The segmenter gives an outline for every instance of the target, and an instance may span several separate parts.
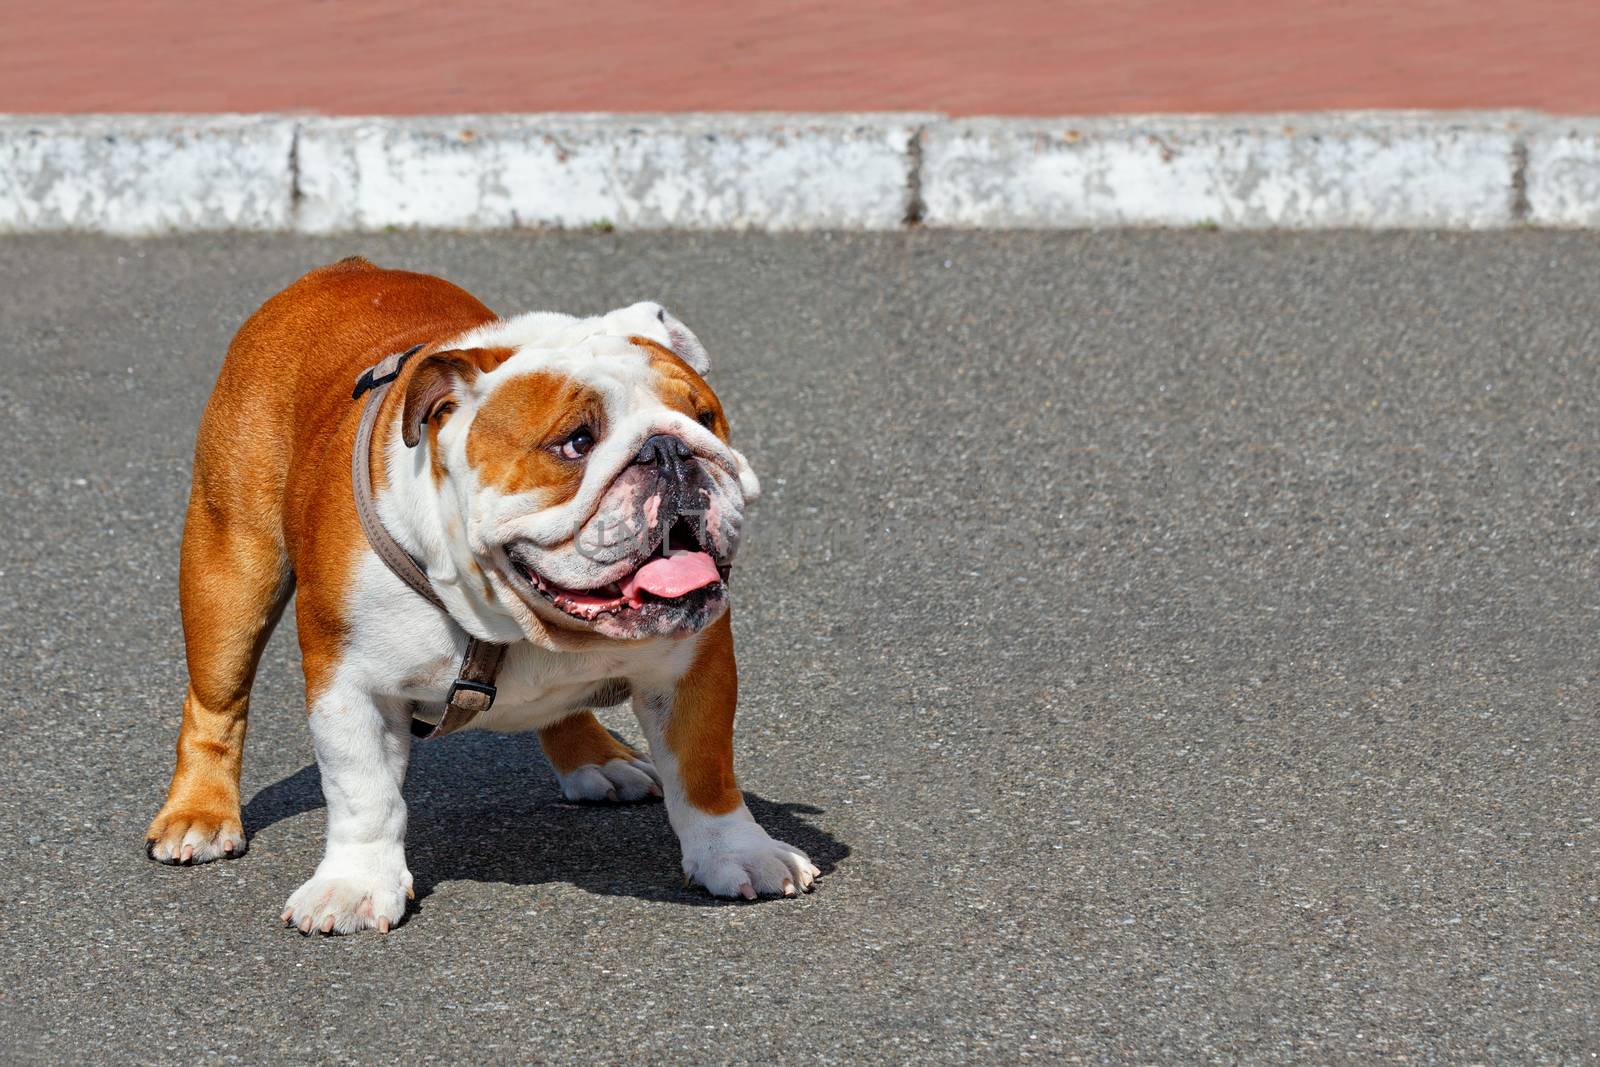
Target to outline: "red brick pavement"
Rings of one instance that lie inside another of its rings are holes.
[[[1531,107],[1563,112],[1600,113],[1600,0],[1121,0],[979,3],[942,0],[752,3],[652,0],[402,2],[297,0],[245,4],[200,0],[0,0],[0,112],[284,111],[341,114],[572,110],[932,110],[963,114],[1073,114],[1154,111],[1242,111],[1393,107],[1440,108]]]

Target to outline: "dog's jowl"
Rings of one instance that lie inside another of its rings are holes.
[[[800,850],[770,837],[751,817],[734,782],[731,747],[737,684],[727,587],[746,509],[760,490],[746,459],[731,447],[723,406],[706,382],[708,355],[691,331],[657,304],[639,303],[593,319],[541,313],[500,320],[468,293],[442,280],[350,259],[309,273],[250,317],[231,345],[200,427],[182,549],[180,591],[189,673],[172,786],[147,835],[150,855],[165,863],[200,863],[245,853],[238,784],[250,689],[266,638],[294,590],[311,731],[328,806],[327,849],[314,874],[290,896],[283,917],[305,932],[386,931],[403,919],[413,880],[406,863],[403,782],[412,740],[469,728],[537,732],[568,799],[623,802],[663,795],[689,880],[721,896],[789,895],[809,889],[820,872]],[[589,709],[629,700],[650,747],[648,759],[607,733]]]

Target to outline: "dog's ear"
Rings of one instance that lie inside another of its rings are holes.
[[[483,350],[449,350],[430,354],[406,372],[402,416],[402,437],[407,448],[414,447],[421,441],[424,426],[440,415],[446,414],[462,400],[481,369]]]
[[[658,320],[665,329],[669,338],[668,347],[688,364],[695,372],[703,377],[710,372],[709,354],[703,345],[692,331],[663,307],[657,305]]]
[[[652,301],[644,301],[612,313],[607,318],[629,334],[646,337],[666,348],[681,359],[698,374],[705,377],[710,371],[710,360],[706,349],[693,332],[659,303]]]

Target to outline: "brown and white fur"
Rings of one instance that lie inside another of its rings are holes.
[[[238,785],[250,689],[263,647],[293,589],[311,729],[328,809],[327,851],[313,876],[290,896],[283,917],[304,932],[385,931],[402,920],[413,882],[404,857],[406,806],[402,796],[413,707],[438,716],[469,634],[509,646],[494,706],[471,725],[498,731],[536,730],[569,799],[632,800],[663,793],[688,879],[721,896],[794,895],[821,873],[800,850],[770,838],[751,816],[734,781],[731,740],[738,685],[725,585],[717,582],[677,600],[637,595],[599,606],[652,556],[671,551],[660,514],[663,498],[699,501],[697,539],[723,572],[737,551],[742,515],[760,488],[745,459],[728,445],[728,421],[708,384],[706,352],[690,331],[656,304],[640,303],[593,319],[539,313],[503,320],[454,284],[353,258],[310,272],[251,316],[232,343],[200,427],[182,550],[180,593],[190,677],[168,799],[147,830],[149,855],[165,863],[200,863],[245,852]],[[376,505],[387,529],[424,567],[450,614],[445,617],[392,574],[369,547],[355,512],[349,459],[360,409],[350,390],[364,367],[421,343],[385,396],[371,454]],[[612,738],[585,704],[607,680],[626,679],[651,760]],[[683,458],[659,469],[640,460],[642,444],[668,440]]]

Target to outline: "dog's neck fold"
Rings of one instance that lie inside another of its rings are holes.
[[[377,510],[391,536],[418,561],[454,621],[469,634],[482,640],[504,644],[526,641],[552,649],[564,649],[572,644],[565,634],[556,633],[529,610],[515,614],[504,603],[484,567],[493,565],[475,558],[466,532],[471,528],[462,509],[471,504],[448,477],[435,482],[432,450],[451,448],[452,436],[449,421],[435,433],[425,434],[417,446],[408,448],[402,440],[399,405],[384,416],[381,436],[374,449],[385,470],[384,488],[377,494]]]

